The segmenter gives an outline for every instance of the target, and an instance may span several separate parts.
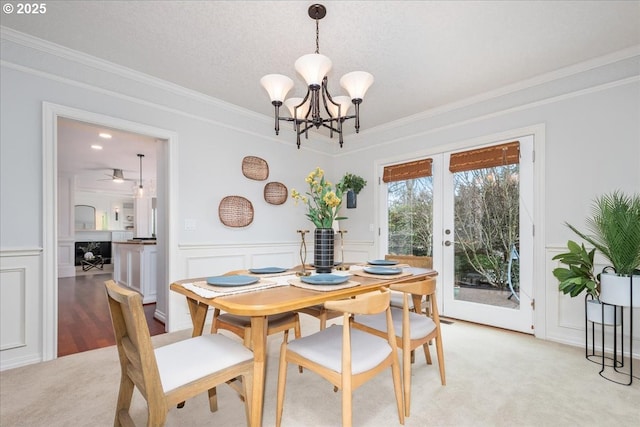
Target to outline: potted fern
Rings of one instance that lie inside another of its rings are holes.
[[[368,183],[361,177],[350,173],[346,173],[342,180],[342,190],[347,193],[347,208],[351,209],[357,207],[357,195],[364,187]]]
[[[605,303],[618,306],[633,307],[640,307],[640,241],[640,195],[636,194],[629,196],[617,190],[612,193],[603,195],[595,199],[592,208],[592,216],[586,220],[588,230],[591,234],[583,233],[570,224],[566,225],[579,236],[597,249],[610,262],[611,266],[606,268],[600,276],[600,300]]]

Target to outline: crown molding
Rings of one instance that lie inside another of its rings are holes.
[[[238,106],[204,94],[134,70],[99,58],[89,54],[81,52],[41,39],[0,25],[0,37],[16,44],[80,64],[100,71],[109,73],[162,90],[238,114],[250,117],[255,120],[271,122],[272,117],[257,113]]]

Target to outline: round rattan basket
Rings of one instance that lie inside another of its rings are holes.
[[[245,227],[252,223],[254,216],[254,210],[251,201],[241,196],[226,196],[220,201],[218,212],[220,221],[225,225],[229,227]]]
[[[244,176],[250,179],[263,181],[267,179],[269,175],[269,167],[267,162],[263,159],[258,157],[252,156],[247,156],[243,158],[242,165],[242,171]]]
[[[274,205],[279,205],[284,204],[286,200],[288,195],[288,191],[287,187],[283,184],[279,182],[270,182],[265,185],[264,190],[264,198],[267,203]]]

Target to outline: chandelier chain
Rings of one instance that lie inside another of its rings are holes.
[[[319,54],[319,20],[316,16],[315,22],[316,20],[316,47],[315,54]]]

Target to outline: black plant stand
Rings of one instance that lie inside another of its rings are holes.
[[[630,308],[629,357],[629,368],[627,373],[618,369],[624,367],[624,307],[619,305],[621,320],[620,324],[621,332],[620,345],[621,349],[620,358],[618,361],[617,325],[614,325],[614,329],[613,340],[614,344],[613,349],[613,361],[612,365],[606,365],[604,356],[605,340],[604,326],[602,329],[602,341],[603,355],[601,367],[599,374],[604,378],[615,383],[628,386],[632,384],[634,378],[639,379],[639,377],[633,375],[633,288],[633,275],[630,275]],[[615,372],[619,374],[628,375],[628,382],[619,381],[606,375],[605,369],[607,366],[612,367]],[[604,306],[611,304],[602,303],[602,312],[604,317]],[[615,309],[614,320],[617,315],[617,309]]]
[[[600,364],[605,364],[609,367],[613,366],[615,359],[606,355],[604,349],[604,338],[602,342],[602,350],[601,354],[596,354],[595,347],[595,324],[597,323],[601,325],[603,332],[606,326],[615,326],[617,319],[614,315],[614,325],[605,324],[604,309],[603,310],[601,319],[602,323],[589,320],[587,314],[588,301],[593,300],[593,296],[586,294],[585,299],[585,358],[593,363]],[[591,336],[591,347],[589,350],[589,332]],[[622,365],[617,366],[622,368]]]

